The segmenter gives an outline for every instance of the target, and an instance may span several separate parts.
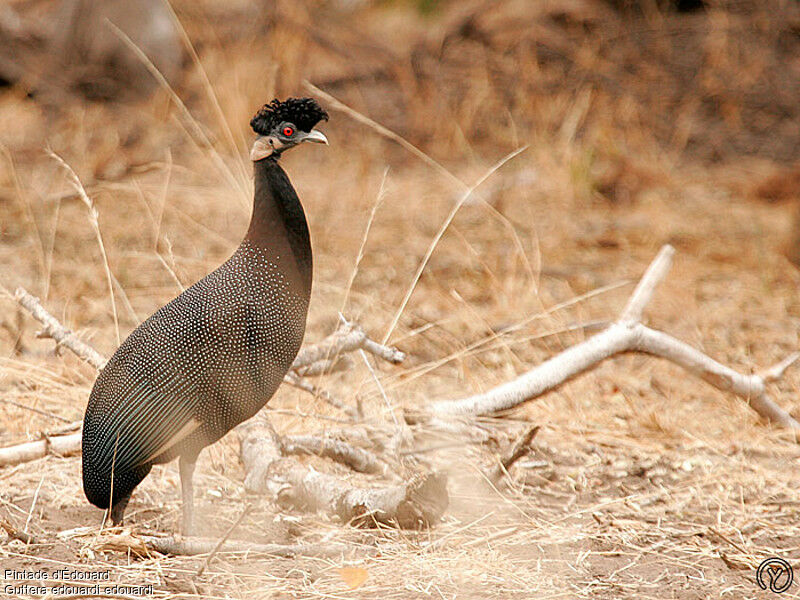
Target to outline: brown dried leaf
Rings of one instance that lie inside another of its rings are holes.
[[[340,576],[345,583],[351,590],[360,587],[366,580],[368,576],[368,570],[363,568],[355,567],[343,567],[338,569],[338,572]]]

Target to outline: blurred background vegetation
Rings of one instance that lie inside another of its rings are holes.
[[[464,2],[442,0],[214,1],[164,3],[156,0],[137,2],[78,0],[14,0],[4,5],[0,25],[0,81],[46,105],[47,117],[86,101],[146,101],[160,87],[125,38],[129,36],[206,126],[215,122],[194,58],[201,58],[221,105],[234,98],[249,112],[268,92],[280,95],[301,93],[303,80],[309,80],[442,159],[461,160],[481,147],[506,151],[525,138],[570,134],[609,158],[638,151],[656,141],[660,149],[684,160],[718,162],[751,155],[789,164],[798,158],[800,78],[800,18],[795,0],[504,0]],[[185,35],[193,42],[197,57],[187,55]]]

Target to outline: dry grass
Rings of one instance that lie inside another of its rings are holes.
[[[591,80],[549,88],[554,71],[520,51],[503,55],[521,69],[520,89],[497,87],[491,55],[470,72],[453,68],[439,83],[458,77],[458,90],[415,79],[402,59],[393,64],[391,86],[376,78],[334,91],[343,101],[400,133],[464,183],[443,174],[340,111],[324,126],[331,148],[302,148],[283,159],[311,220],[316,265],[308,339],[317,339],[334,329],[338,310],[411,354],[403,367],[379,366],[379,386],[363,363],[324,382],[343,400],[362,399],[370,419],[392,428],[383,393],[392,405],[406,407],[489,388],[583,337],[574,325],[614,318],[630,290],[624,283],[638,276],[663,242],[679,249],[675,267],[648,310],[652,323],[742,371],[769,365],[798,347],[800,275],[782,255],[795,210],[791,203],[764,204],[748,198],[746,191],[782,166],[768,158],[729,154],[722,163],[701,162],[647,123],[611,114],[625,103]],[[261,500],[232,536],[270,543],[334,539],[352,543],[353,554],[337,559],[267,559],[220,553],[197,579],[204,557],[138,559],[100,550],[93,535],[51,539],[50,534],[100,523],[101,514],[82,497],[79,459],[47,459],[1,471],[0,514],[48,542],[30,547],[14,540],[0,544],[3,568],[105,570],[115,582],[154,586],[153,598],[760,598],[753,569],[766,556],[800,559],[800,528],[796,518],[799,448],[737,401],[653,358],[619,357],[509,417],[543,425],[531,457],[513,469],[510,488],[494,489],[480,474],[487,455],[473,448],[449,448],[425,455],[451,473],[452,505],[441,525],[430,532],[361,531],[318,515],[288,514]],[[255,107],[275,95],[302,94],[301,82],[341,78],[352,64],[366,69],[386,56],[357,46],[359,28],[369,35],[360,42],[398,49],[433,43],[459,15],[453,7],[434,17],[420,17],[409,2],[362,10],[325,28],[309,2],[276,3],[271,36],[248,3],[234,3],[230,19],[219,19],[222,4],[174,2],[209,81],[193,65],[175,91],[188,108],[176,108],[167,90],[142,103],[120,106],[66,102],[53,114],[12,88],[0,91],[0,277],[6,291],[23,284],[81,336],[109,355],[117,339],[107,281],[114,281],[121,335],[228,256],[246,227],[250,206],[247,123]],[[0,298],[0,443],[6,445],[80,418],[96,374],[72,356],[56,356],[5,291]],[[223,535],[240,516],[246,502],[233,434],[203,453],[197,470],[198,512],[210,535]],[[177,465],[156,468],[135,494],[128,512],[137,530],[173,531],[180,517]],[[270,404],[280,432],[310,432],[338,426],[333,409],[285,386]],[[95,204],[110,271],[108,278],[92,224],[62,169],[44,151],[48,146],[75,169]],[[495,172],[455,214],[430,255],[425,257],[462,192],[508,153],[525,143],[529,149]],[[775,400],[797,417],[800,374],[793,370],[774,390]],[[599,70],[609,59],[589,38],[572,57]],[[359,589],[349,590],[339,568],[364,567],[369,577]],[[499,131],[488,132],[487,107],[496,107]],[[519,98],[542,84],[528,105]],[[797,583],[784,597],[799,597]],[[515,114],[503,114],[504,98]]]

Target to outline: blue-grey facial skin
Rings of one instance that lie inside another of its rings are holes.
[[[280,150],[284,150],[306,141],[310,142],[328,144],[326,136],[319,131],[313,129],[308,132],[301,131],[295,127],[292,123],[284,122],[277,127],[274,136],[280,144]],[[290,130],[292,134],[286,135]],[[278,144],[274,145],[278,150]]]
[[[272,155],[278,155],[284,151],[293,147],[303,142],[308,142],[328,144],[326,136],[320,131],[313,129],[308,132],[300,131],[292,123],[284,122],[279,125],[269,136],[259,136],[254,144],[251,154],[251,160],[256,161]],[[292,131],[291,135],[286,135],[289,129]]]

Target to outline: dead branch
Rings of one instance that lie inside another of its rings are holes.
[[[241,441],[240,455],[246,472],[245,486],[250,492],[273,495],[280,506],[304,510],[321,511],[357,525],[386,524],[407,529],[420,529],[437,523],[448,504],[445,475],[440,473],[419,474],[403,484],[384,488],[359,488],[343,480],[302,465],[292,458],[282,458],[281,449],[272,433],[255,425]]]
[[[661,250],[635,289],[619,320],[600,333],[547,360],[516,379],[485,392],[458,400],[438,401],[431,404],[428,410],[437,418],[447,417],[487,415],[510,409],[536,398],[594,367],[607,358],[624,352],[639,352],[667,359],[703,379],[718,389],[732,393],[746,401],[761,416],[772,423],[791,430],[800,436],[800,424],[770,399],[766,389],[766,382],[776,380],[800,355],[795,353],[763,374],[744,375],[714,360],[698,350],[665,333],[647,327],[640,322],[643,310],[650,301],[657,285],[665,276],[671,265],[674,249],[667,244]]]
[[[44,433],[42,439],[30,442],[25,442],[11,446],[0,448],[0,467],[14,465],[33,461],[49,455],[60,456],[71,456],[81,452],[81,432],[70,434],[71,431],[80,430],[83,421],[77,421],[56,430]]]
[[[530,453],[532,449],[531,444],[533,440],[540,430],[540,425],[528,427],[525,431],[513,445],[510,450],[488,474],[490,481],[495,484],[499,483],[505,475],[507,475],[512,465],[522,458]]]
[[[303,377],[314,377],[344,371],[353,367],[353,360],[347,355],[341,355],[337,357],[329,360],[321,360],[296,369],[296,372]]]
[[[192,556],[213,553],[220,540],[209,538],[181,538],[170,536],[165,537],[144,535],[134,535],[125,532],[118,534],[103,535],[97,547],[98,550],[112,551],[129,553],[142,557],[148,557],[154,552],[167,555],[175,555]],[[264,544],[242,541],[228,540],[217,551],[267,555],[288,558],[299,556],[338,556],[353,548],[342,544],[327,543],[321,544]]]
[[[357,525],[387,524],[405,529],[422,529],[437,523],[448,505],[445,474],[429,473],[419,475],[404,484],[385,488],[359,488],[333,476],[309,469],[287,458],[270,464],[268,480],[264,482],[264,487],[249,490],[274,493],[279,506],[325,512]]]
[[[358,472],[374,474],[386,474],[386,465],[373,453],[338,439],[336,433],[329,433],[325,436],[299,435],[281,436],[275,431],[270,422],[265,419],[240,425],[242,443],[243,452],[250,452],[255,458],[248,472],[248,476],[263,478],[270,464],[282,457],[293,455],[317,455],[340,463]],[[354,428],[340,431],[340,435],[351,437],[358,437],[369,443],[373,443],[362,428]]]
[[[322,456],[343,464],[358,472],[370,474],[386,474],[386,465],[382,462],[371,452],[351,445],[341,440],[330,437],[325,437],[305,435],[281,437],[283,455],[296,455],[301,454]]]
[[[81,432],[69,435],[48,437],[38,440],[15,445],[0,449],[0,467],[13,465],[32,461],[49,455],[62,456],[68,456],[80,453],[81,445]]]
[[[244,487],[249,490],[257,490],[264,487],[264,482],[268,480],[268,471],[271,464],[282,457],[280,437],[269,423],[260,423],[256,424],[249,424],[243,428],[240,444],[240,457],[245,467],[245,474]]]
[[[232,540],[225,543],[218,552],[236,552],[252,554],[261,554],[287,558],[292,558],[298,556],[339,556],[351,548],[342,544],[293,544],[289,545],[275,544],[263,544]],[[183,555],[189,556],[209,553],[213,551],[219,540],[196,538],[185,538],[142,536],[148,548],[162,554]]]
[[[1,519],[0,522],[0,528],[6,531],[9,538],[18,540],[26,544],[34,544],[38,543],[35,537],[25,532],[18,529],[5,519]]]
[[[399,364],[405,360],[405,354],[398,349],[381,344],[369,338],[364,330],[355,323],[345,321],[335,332],[319,343],[302,348],[293,362],[292,368],[300,377],[305,375],[304,368],[312,368],[316,371],[315,363],[326,362],[331,360],[339,355],[358,350],[363,350],[393,364]]]
[[[22,306],[38,321],[44,326],[38,337],[48,337],[53,339],[57,344],[70,350],[79,357],[98,370],[102,369],[107,360],[89,345],[79,339],[74,333],[67,329],[41,305],[39,299],[31,295],[24,288],[18,287],[15,293],[15,299]]]

